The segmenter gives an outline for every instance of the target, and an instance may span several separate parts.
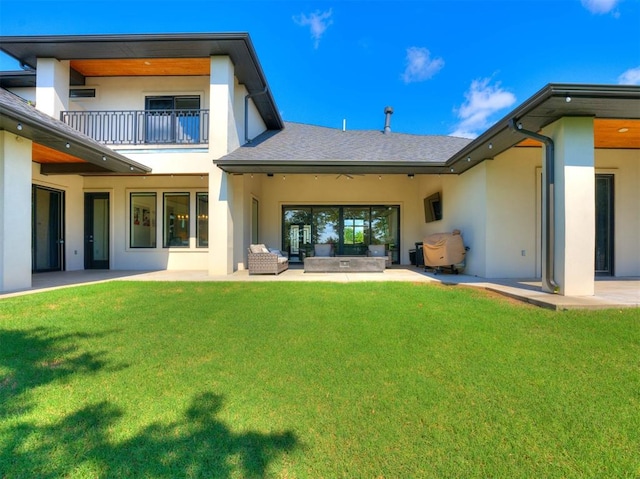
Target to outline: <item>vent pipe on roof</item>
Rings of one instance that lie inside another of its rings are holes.
[[[385,120],[384,133],[386,134],[391,132],[391,116],[393,113],[393,108],[389,106],[386,106],[384,110],[385,116]]]
[[[555,155],[554,142],[551,138],[523,128],[514,118],[509,121],[509,127],[513,130],[522,134],[527,137],[534,139],[541,142],[545,145],[545,186],[544,190],[545,202],[545,234],[543,239],[545,248],[545,274],[543,279],[548,290],[556,293],[559,291],[559,287],[554,278],[555,254],[555,223],[554,218],[555,204]]]

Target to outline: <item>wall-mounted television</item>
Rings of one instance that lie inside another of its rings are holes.
[[[442,218],[442,203],[441,196],[439,192],[438,192],[424,198],[424,205],[425,221],[426,223],[441,220]]]

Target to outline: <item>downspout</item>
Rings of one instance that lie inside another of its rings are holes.
[[[553,140],[549,137],[524,129],[521,124],[517,123],[515,119],[509,120],[509,127],[515,131],[535,140],[542,142],[545,146],[545,168],[546,172],[545,191],[545,235],[544,239],[546,247],[545,250],[545,274],[543,279],[545,283],[546,288],[554,293],[559,292],[559,287],[554,278],[555,252],[555,224],[554,219],[555,197],[555,153]]]
[[[250,94],[245,95],[244,100],[244,129],[245,143],[250,143],[252,139],[249,139],[249,132],[248,134],[249,127],[248,110],[249,100],[257,96],[265,94],[268,92],[268,88],[265,85],[264,90]]]

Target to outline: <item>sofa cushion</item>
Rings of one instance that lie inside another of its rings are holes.
[[[267,247],[263,244],[251,244],[249,248],[252,253],[268,253],[269,251]]]

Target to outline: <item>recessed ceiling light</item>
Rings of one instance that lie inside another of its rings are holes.
[[[147,65],[148,66],[152,64],[148,61],[144,61],[144,65]]]
[[[621,133],[625,133],[629,131],[629,128],[625,127],[623,127],[617,130],[619,131],[617,132]]]

